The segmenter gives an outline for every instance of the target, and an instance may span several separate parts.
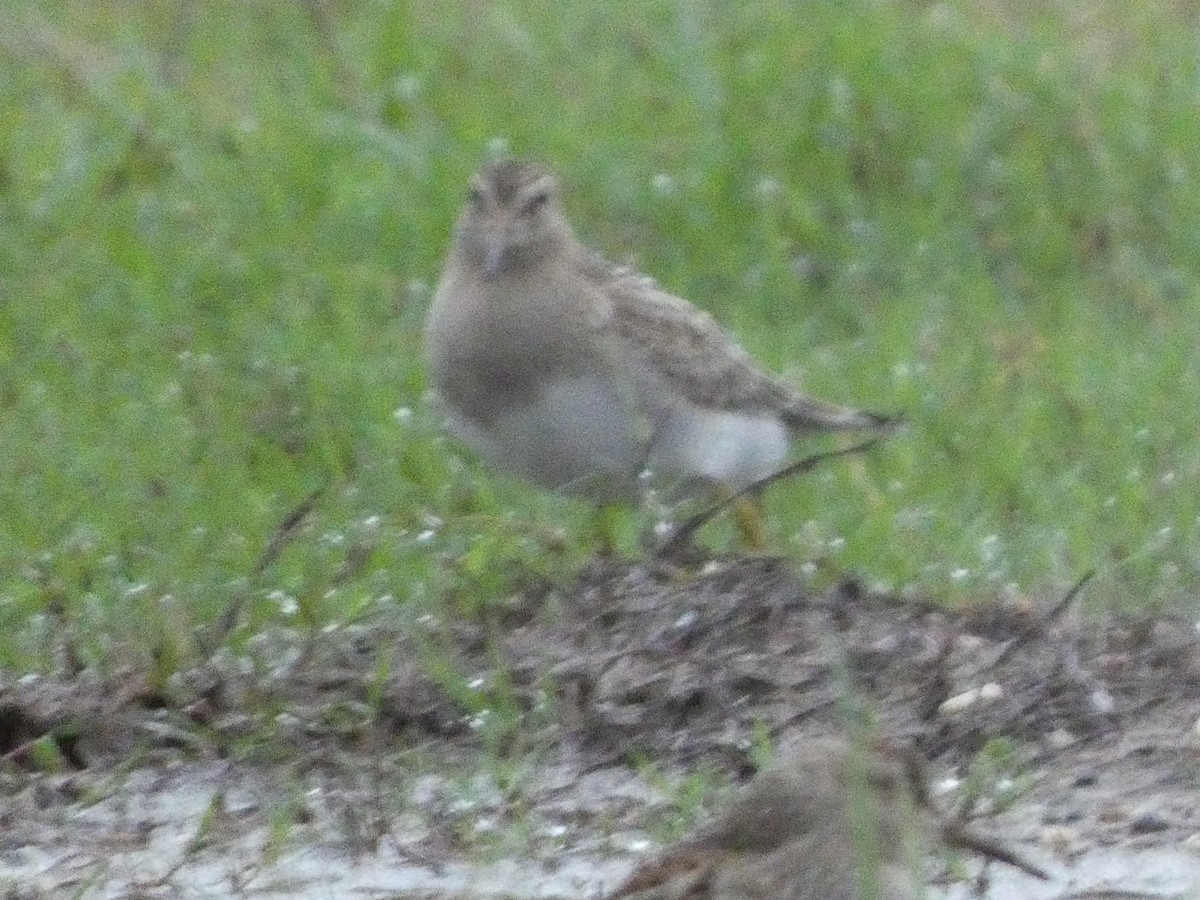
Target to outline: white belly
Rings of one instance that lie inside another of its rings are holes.
[[[689,405],[673,410],[655,435],[648,465],[656,474],[703,479],[740,488],[777,471],[784,461],[790,446],[790,433],[777,417],[765,415],[757,416],[703,409]]]

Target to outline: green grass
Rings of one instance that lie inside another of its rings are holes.
[[[579,232],[616,259],[628,258],[716,314],[763,360],[818,396],[906,414],[909,430],[861,461],[836,463],[768,498],[775,546],[891,589],[958,602],[1056,594],[1088,568],[1100,567],[1091,597],[1147,609],[1194,599],[1200,571],[1200,184],[1196,4],[901,2],[531,4],[338,3],[7,2],[0,52],[0,665],[19,671],[53,668],[55,647],[69,634],[84,665],[145,667],[192,652],[181,638],[245,596],[249,629],[281,620],[314,630],[385,605],[453,601],[466,614],[506,597],[523,578],[559,578],[586,555],[580,509],[494,478],[442,435],[425,402],[419,331],[467,176],[496,145],[551,161],[561,172]],[[291,509],[321,488],[314,510],[264,573],[254,565]]]

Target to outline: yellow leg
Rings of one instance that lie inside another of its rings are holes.
[[[766,550],[767,542],[760,503],[751,497],[741,497],[734,501],[734,516],[744,541],[751,550],[758,551]]]
[[[658,546],[658,554],[665,557],[674,557],[691,546],[696,532],[716,516],[731,506],[739,533],[748,549],[755,552],[767,550],[768,544],[759,501],[756,496],[735,496],[731,487],[718,485],[715,491],[715,501],[677,526],[668,538]]]

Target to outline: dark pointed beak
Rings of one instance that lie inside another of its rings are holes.
[[[484,274],[489,278],[497,276],[503,269],[505,258],[505,243],[502,239],[493,238],[487,242],[484,264]]]

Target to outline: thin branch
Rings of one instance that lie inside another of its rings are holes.
[[[808,456],[752,483],[736,492],[717,501],[694,515],[673,531],[654,552],[655,557],[664,558],[676,555],[691,539],[699,529],[717,515],[730,507],[739,500],[758,493],[776,482],[806,473],[821,463],[838,457],[865,452],[880,441],[881,437],[876,437],[852,446]]]
[[[1066,594],[1041,620],[1036,628],[1029,628],[1014,638],[1002,652],[992,665],[997,666],[1002,664],[1010,658],[1015,652],[1033,639],[1044,635],[1048,627],[1060,618],[1072,602],[1095,575],[1095,570],[1090,570],[1081,577],[1069,590]]]

